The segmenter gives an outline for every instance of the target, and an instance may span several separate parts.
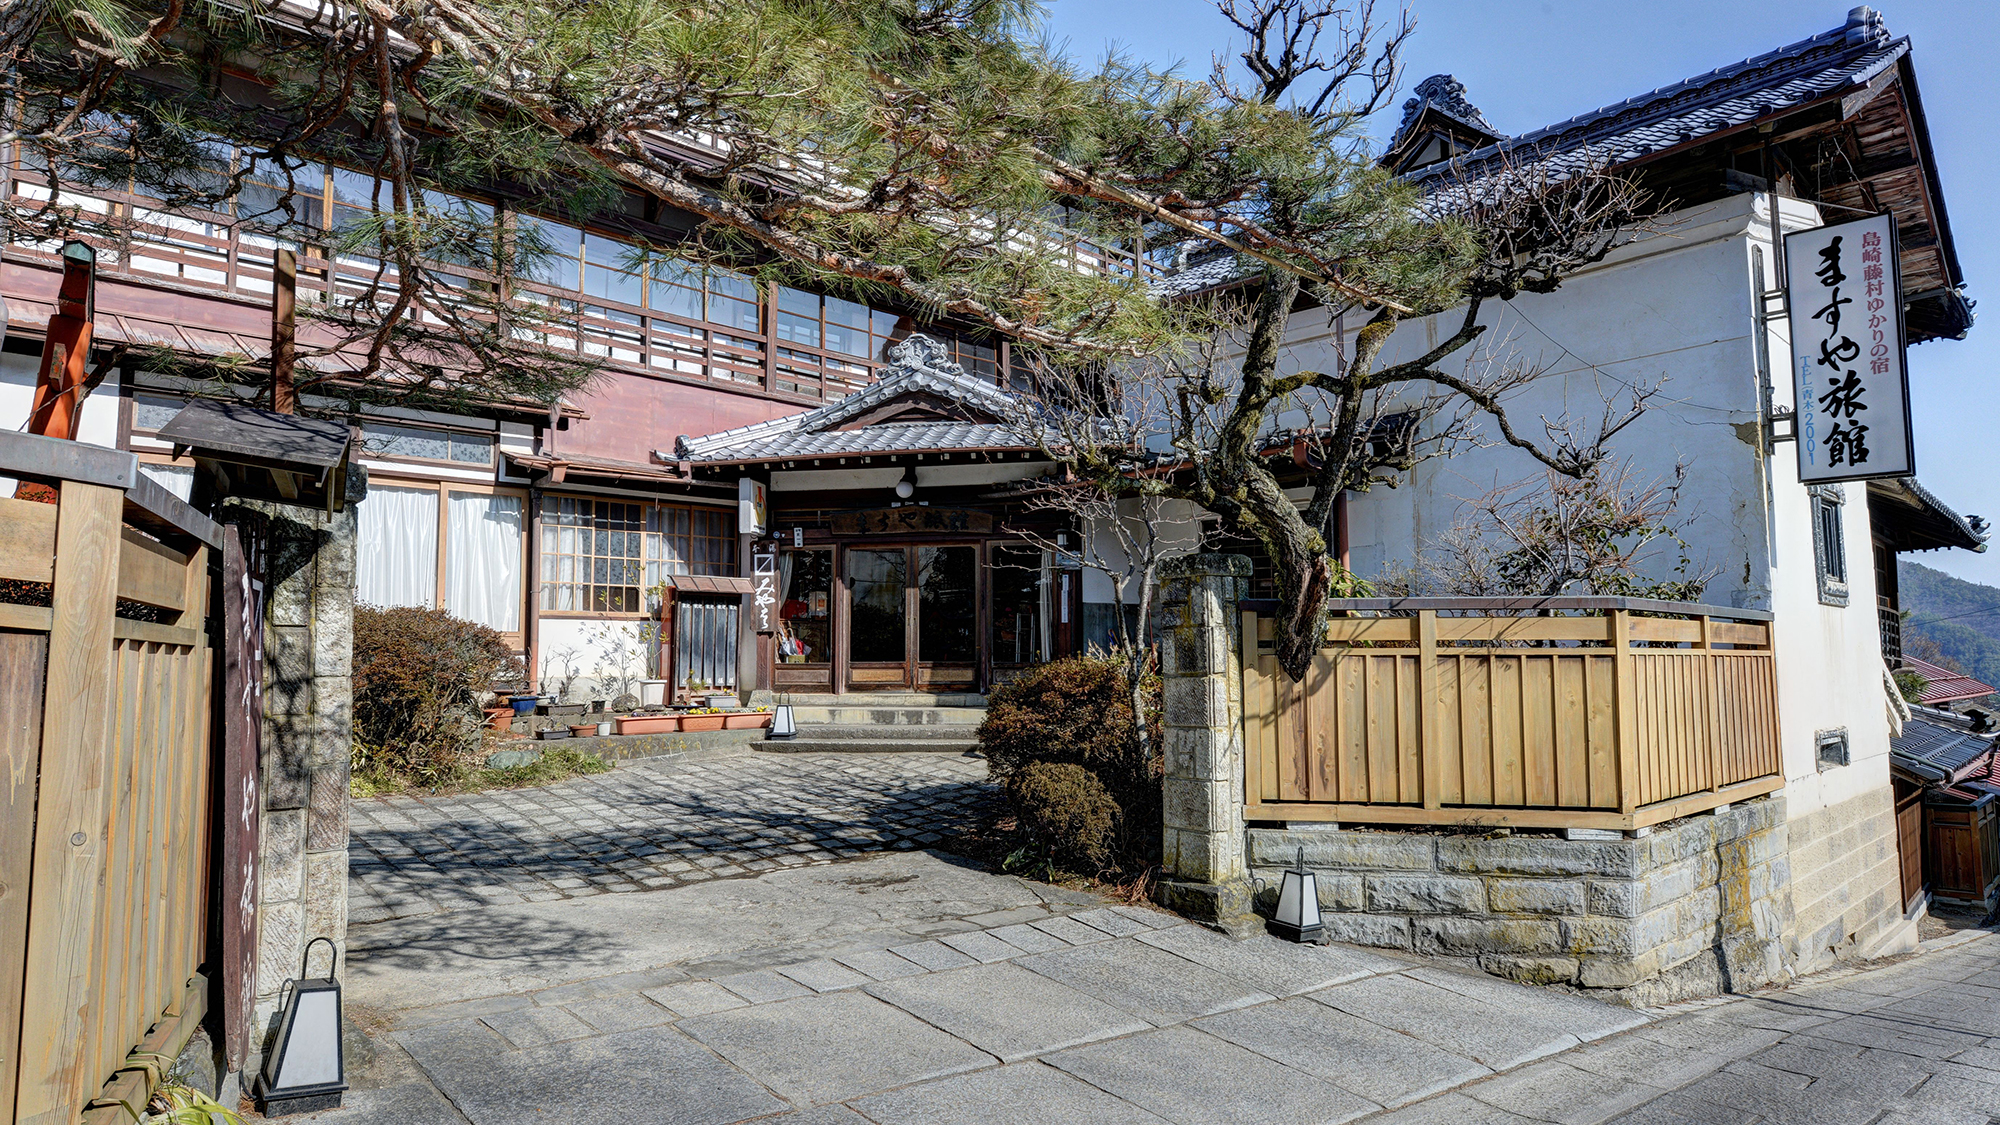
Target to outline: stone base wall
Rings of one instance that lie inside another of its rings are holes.
[[[1591,988],[1621,990],[1626,1000],[1643,1003],[1759,987],[1784,976],[1793,926],[1787,826],[1782,795],[1699,815],[1636,839],[1574,841],[1555,837],[1443,835],[1388,831],[1248,829],[1248,858],[1268,900],[1300,848],[1317,876],[1324,921],[1333,940],[1433,954],[1475,957],[1490,972],[1532,983],[1568,982]]]
[[[1895,950],[1877,947],[1904,925],[1892,790],[1886,786],[1795,818],[1789,823],[1792,896],[1797,916],[1795,959],[1800,972],[1809,972],[1852,957],[1884,954]]]

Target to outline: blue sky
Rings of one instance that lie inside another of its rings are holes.
[[[1418,28],[1407,49],[1406,87],[1432,73],[1451,72],[1468,87],[1468,96],[1503,133],[1517,134],[1767,51],[1844,23],[1849,4],[1728,0],[1678,0],[1673,4],[1562,0],[1412,0]],[[1991,55],[2000,45],[2000,4],[1984,0],[1894,0],[1877,6],[1893,35],[1913,37],[1917,73],[1968,294],[1983,304],[1981,320],[1964,341],[1937,341],[1911,349],[1910,367],[1920,480],[1959,510],[2000,520],[2000,491],[1995,490],[2000,368],[2000,227],[1992,222],[2000,162],[1993,136],[2000,91]],[[1192,73],[1206,73],[1212,54],[1227,48],[1230,27],[1206,0],[1053,0],[1048,9],[1052,31],[1078,58],[1096,58],[1114,43],[1131,56],[1159,63],[1180,59]],[[1971,580],[2000,586],[2000,544],[1985,554],[1951,551],[1905,556]],[[1386,132],[1399,120],[1400,94],[1380,125]]]

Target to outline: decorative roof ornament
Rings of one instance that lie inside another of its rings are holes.
[[[1845,43],[1852,44],[1874,43],[1879,44],[1890,42],[1891,37],[1882,14],[1869,6],[1863,5],[1852,8],[1848,14],[1844,35]]]
[[[907,369],[943,372],[962,378],[965,374],[961,366],[954,361],[944,343],[933,337],[918,332],[890,346],[887,351],[890,366],[882,372],[882,377],[890,377]]]
[[[1480,110],[1466,99],[1466,86],[1449,73],[1429,76],[1414,87],[1414,96],[1405,102],[1403,118],[1398,130],[1399,135],[1410,128],[1427,103],[1456,118],[1497,136],[1498,132],[1484,117]]]

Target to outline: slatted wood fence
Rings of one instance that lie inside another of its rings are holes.
[[[1247,810],[1249,819],[1554,827],[1638,828],[1782,787],[1773,650],[1767,613],[1623,598],[1569,598],[1525,602],[1501,599],[1347,599],[1334,604],[1360,616],[1337,617],[1305,682],[1293,682],[1279,670],[1272,649],[1273,617],[1243,612]]]
[[[0,498],[0,689],[0,1004],[0,1107],[21,1125],[67,1125],[136,1119],[120,1102],[139,1106],[201,1017],[206,991],[197,971],[204,957],[209,880],[211,659],[209,553],[217,538],[214,524],[139,474],[131,454],[20,434],[0,434],[0,474],[48,483],[58,491],[58,504]]]

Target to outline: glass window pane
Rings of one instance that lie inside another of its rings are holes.
[[[923,547],[918,549],[919,621],[919,660],[934,663],[971,663],[976,657],[975,645],[977,548],[967,546]]]
[[[651,286],[650,307],[657,311],[691,320],[699,320],[703,318],[702,296],[699,289],[659,279],[657,275]]]
[[[820,327],[817,320],[809,319],[794,313],[781,311],[776,314],[776,335],[778,339],[803,345],[818,347]]]
[[[907,557],[905,551],[899,549],[892,551],[849,551],[846,556],[846,568],[852,602],[849,622],[851,655],[855,662],[897,662],[906,659],[905,592],[907,581]]]
[[[449,436],[450,452],[450,460],[461,463],[487,465],[492,464],[493,439],[481,435],[461,434],[453,434]]]
[[[707,319],[712,323],[725,326],[743,332],[755,334],[762,332],[761,307],[755,303],[710,295]]]
[[[830,611],[832,583],[832,552],[828,550],[787,551],[780,559],[780,662],[798,664],[825,664],[831,660]]]
[[[994,549],[987,577],[992,590],[993,614],[991,625],[992,660],[997,665],[1023,665],[1042,662],[1046,657],[1042,641],[1042,612],[1041,597],[1042,553],[1037,549],[1021,547],[1005,547]]]
[[[630,305],[642,304],[644,289],[639,278],[635,275],[593,264],[585,264],[583,290],[589,296]]]

